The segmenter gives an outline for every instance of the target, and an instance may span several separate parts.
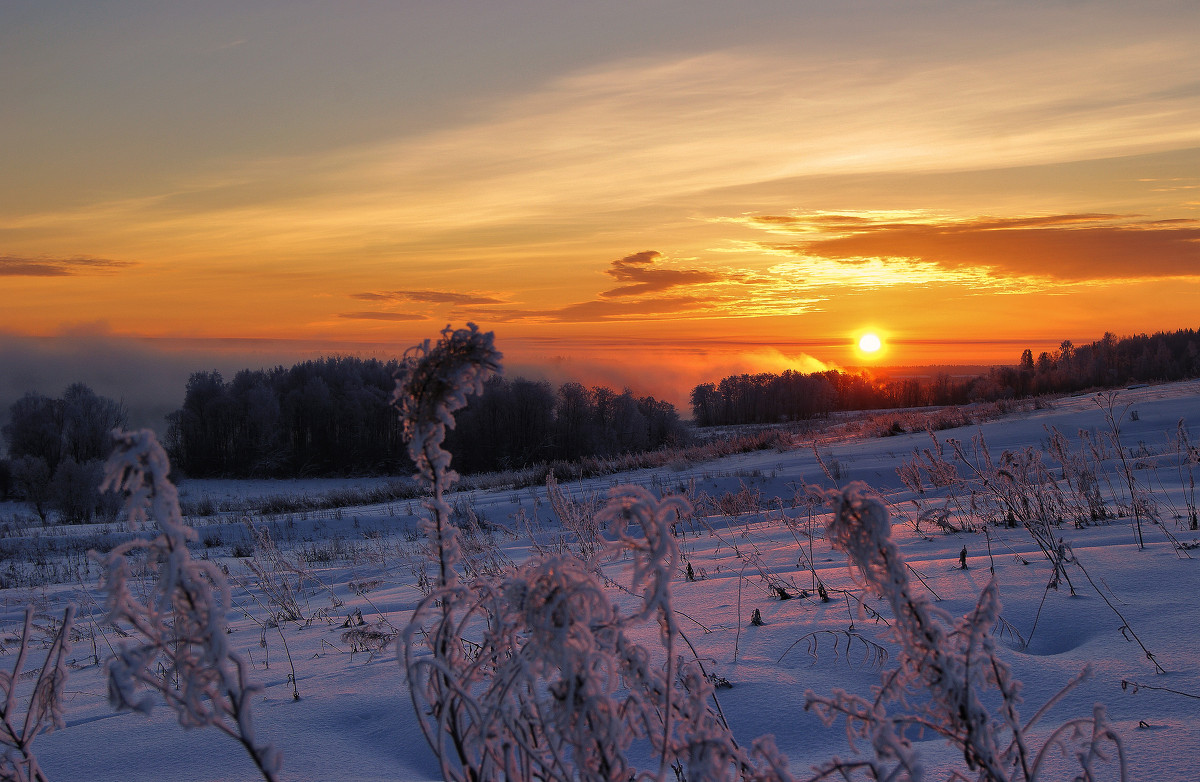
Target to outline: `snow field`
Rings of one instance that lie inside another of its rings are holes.
[[[1056,705],[1041,723],[1044,732],[1102,702],[1124,739],[1131,779],[1192,780],[1200,753],[1200,620],[1197,533],[1187,528],[1185,487],[1171,443],[1181,418],[1193,442],[1200,442],[1200,383],[1185,383],[1120,392],[1117,411],[1129,405],[1119,433],[1125,450],[1142,452],[1133,476],[1156,499],[1161,527],[1143,520],[1144,549],[1137,546],[1128,512],[1078,528],[1068,520],[1050,527],[1089,573],[1068,565],[1076,596],[1063,584],[1047,590],[1054,568],[1026,529],[984,524],[966,513],[949,517],[950,533],[931,523],[913,524],[918,505],[931,506],[957,491],[965,508],[976,484],[913,493],[895,469],[933,441],[923,432],[876,439],[840,438],[818,443],[824,470],[809,443],[670,470],[643,471],[563,484],[563,498],[584,517],[616,483],[687,495],[701,515],[679,525],[681,551],[698,578],[688,582],[682,569],[671,585],[680,626],[710,672],[733,685],[716,692],[739,742],[771,732],[795,773],[849,750],[840,724],[828,729],[804,707],[806,690],[825,695],[837,687],[867,696],[894,658],[885,604],[864,594],[823,534],[828,509],[804,505],[805,485],[834,487],[824,471],[835,464],[840,483],[862,479],[892,507],[894,537],[915,574],[914,589],[927,591],[937,607],[958,618],[970,610],[995,569],[1004,622],[997,630],[1005,660],[1022,683],[1026,718],[1089,663],[1095,674]],[[283,752],[283,779],[434,779],[438,768],[417,727],[394,640],[419,600],[422,540],[416,533],[419,501],[252,519],[269,532],[279,552],[274,559],[236,518],[191,519],[201,538],[191,551],[227,570],[233,589],[229,646],[251,663],[251,678],[265,688],[253,706],[258,733]],[[165,707],[147,716],[112,712],[101,664],[121,638],[103,623],[95,566],[67,552],[71,540],[110,546],[119,531],[76,528],[33,530],[15,525],[3,543],[7,568],[18,574],[0,593],[0,663],[11,668],[15,634],[27,603],[49,618],[70,601],[79,606],[63,729],[38,738],[36,749],[49,779],[254,779],[256,770],[238,745],[212,730],[182,730]],[[522,563],[535,547],[578,546],[553,512],[554,498],[543,488],[462,493],[448,498],[465,520],[468,509],[481,522],[482,557]],[[1103,411],[1086,395],[967,429],[936,432],[937,439],[984,437],[994,458],[1028,446],[1044,453],[1052,426],[1079,448],[1078,430],[1105,434]],[[281,494],[285,487],[185,481],[180,493]],[[1111,448],[1100,493],[1114,511],[1120,510],[1123,476]],[[931,773],[962,765],[936,738],[921,742],[921,753]],[[280,582],[299,616],[281,619]],[[608,578],[622,582],[625,563],[616,560],[603,568]],[[1140,639],[1167,672],[1158,675],[1132,635]],[[629,611],[635,599],[610,588],[610,598]],[[762,627],[748,624],[754,608],[761,612]],[[818,579],[831,598],[826,603],[814,589]],[[1062,476],[1055,462],[1044,459],[1052,475]],[[968,569],[957,568],[965,546]]]

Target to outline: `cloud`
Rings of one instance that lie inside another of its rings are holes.
[[[593,322],[610,320],[639,319],[649,317],[660,318],[683,314],[710,305],[710,300],[695,296],[669,296],[623,301],[594,300],[572,304],[544,314],[548,319],[560,322]]]
[[[792,295],[795,291],[780,289],[783,282],[777,277],[739,269],[721,268],[700,269],[664,267],[658,264],[663,255],[656,250],[645,250],[612,261],[606,273],[618,281],[628,284],[598,293],[595,299],[577,302],[551,309],[468,307],[453,312],[454,316],[499,322],[599,323],[617,321],[707,318],[719,315],[739,317],[762,315],[796,314],[808,310],[815,299]]]
[[[654,264],[663,256],[659,252],[650,250],[633,254],[612,262],[611,268],[605,272],[618,281],[629,284],[600,293],[601,298],[611,298],[641,295],[660,292],[673,288],[722,281],[722,276],[711,271],[688,269],[654,268]]]
[[[700,319],[719,317],[745,317],[793,315],[812,311],[826,297],[802,294],[799,286],[780,279],[778,289],[762,288],[741,291],[737,295],[717,290],[699,292],[695,294],[614,300],[600,299],[578,302],[554,309],[496,309],[482,308],[459,312],[457,316],[493,322],[508,322],[593,323],[618,321]]]
[[[122,268],[137,265],[132,262],[86,257],[54,258],[38,257],[0,256],[0,276],[62,277],[67,276],[75,276],[92,273],[110,273]]]
[[[424,321],[429,319],[425,316],[420,314],[370,311],[358,311],[356,312],[338,313],[337,317],[345,319],[360,320],[401,321]]]
[[[503,90],[448,122],[426,121],[387,140],[292,154],[274,148],[262,157],[164,173],[162,187],[112,191],[112,200],[48,204],[41,211],[3,215],[0,230],[20,233],[23,248],[49,247],[67,237],[75,247],[122,246],[122,254],[180,267],[192,261],[210,268],[215,252],[230,266],[261,258],[270,269],[293,263],[314,274],[324,272],[330,257],[367,277],[378,272],[378,253],[396,253],[432,277],[477,258],[512,269],[514,281],[533,280],[547,255],[567,256],[599,235],[654,235],[685,252],[699,252],[682,231],[689,218],[750,204],[779,204],[792,197],[817,198],[821,185],[788,183],[796,178],[839,175],[865,183],[875,173],[971,171],[1183,149],[1200,144],[1200,103],[1188,89],[1200,72],[1187,26],[1164,26],[1166,41],[1134,51],[1082,36],[1050,36],[1035,53],[1022,46],[973,47],[950,63],[922,47],[910,47],[902,59],[844,46],[836,52],[746,47],[693,56],[662,48],[651,55],[562,70],[527,92]],[[695,279],[655,261],[648,278],[637,264],[623,270],[631,279],[608,278],[607,299],[676,292]],[[1066,179],[1064,186],[1078,193],[1085,186]]]
[[[491,305],[504,304],[503,300],[483,295],[431,290],[394,290],[396,291],[366,292],[350,294],[352,298],[369,301],[413,301],[438,304],[471,305]]]
[[[787,280],[787,290],[819,292],[825,297],[847,290],[861,291],[891,288],[914,288],[933,285],[960,286],[976,292],[996,294],[1029,292],[1045,289],[1054,283],[1045,276],[1005,277],[985,268],[965,268],[951,269],[917,258],[867,258],[857,257],[837,260],[806,255],[801,260],[776,264],[770,271]]]
[[[588,323],[624,321],[697,319],[717,317],[748,317],[798,314],[811,311],[823,298],[811,294],[810,286],[799,286],[785,275],[730,268],[682,269],[658,266],[661,252],[646,249],[611,262],[608,275],[628,285],[598,293],[594,299],[546,309],[503,307],[464,307],[451,313],[454,317],[496,322]]]
[[[829,213],[778,216],[772,215],[748,217],[741,221],[785,233],[838,234],[852,234],[876,231],[897,231],[913,228],[933,228],[945,232],[979,231],[1028,228],[1073,226],[1107,222],[1123,217],[1117,215],[1097,213],[1006,218],[979,217],[956,221],[948,220],[943,221],[931,220],[923,213],[911,211],[875,212],[864,215]]]
[[[484,308],[477,308],[454,313],[458,317],[464,317],[490,322],[594,323],[615,321],[652,319],[656,320],[684,317],[701,312],[710,311],[714,300],[705,297],[680,295],[639,299],[608,300],[602,299],[579,302],[552,309]]]
[[[946,282],[988,287],[1035,287],[1061,283],[1107,283],[1115,281],[1200,276],[1200,221],[1190,219],[1140,220],[1128,215],[1082,213],[1009,218],[979,217],[955,220],[910,214],[909,219],[889,219],[885,216],[827,214],[782,216],[773,215],[743,218],[737,221],[772,233],[797,236],[800,242],[760,245],[773,252],[805,257],[792,270],[832,268],[834,276],[843,271],[848,281],[869,271],[881,281],[890,274],[908,275],[911,283]]]

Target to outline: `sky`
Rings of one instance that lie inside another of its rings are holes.
[[[109,394],[136,396],[130,380],[182,390],[187,368],[263,366],[334,352],[388,357],[454,323],[492,329],[513,373],[629,386],[682,404],[693,385],[736,372],[857,366],[1016,363],[1023,348],[1196,326],[1200,285],[1200,8],[1196,2],[709,2],[705,0],[438,2],[6,2],[0,18],[0,396],[90,377]],[[882,337],[884,350],[866,356],[853,347],[868,330]]]

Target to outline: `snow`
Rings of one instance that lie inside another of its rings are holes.
[[[1090,717],[1094,703],[1103,703],[1123,740],[1131,779],[1194,780],[1200,755],[1200,550],[1178,550],[1157,526],[1143,521],[1145,549],[1138,549],[1128,514],[1078,528],[1068,522],[1051,529],[1068,544],[1097,587],[1073,566],[1069,572],[1077,593],[1046,588],[1054,569],[1026,529],[992,525],[988,531],[945,533],[927,521],[916,532],[910,518],[917,498],[895,471],[915,450],[933,447],[928,432],[873,439],[833,435],[817,444],[826,465],[837,464],[841,482],[864,481],[881,495],[893,512],[892,534],[915,577],[910,586],[954,618],[970,612],[994,572],[1002,608],[1001,656],[1021,683],[1026,718],[1090,663],[1094,675],[1066,696],[1040,723],[1042,736],[1069,718]],[[704,516],[681,525],[680,553],[703,578],[689,583],[680,571],[670,584],[679,626],[708,668],[733,685],[716,693],[739,742],[771,732],[794,773],[849,751],[841,722],[828,729],[805,705],[805,690],[828,696],[836,687],[868,697],[881,676],[872,642],[889,651],[883,669],[896,662],[897,647],[885,634],[886,603],[866,595],[823,534],[829,510],[795,505],[805,483],[834,489],[815,458],[810,441],[788,449],[756,452],[670,470],[649,470],[570,482],[560,488],[574,501],[600,501],[615,484],[638,484],[656,493],[687,493]],[[265,689],[252,705],[259,739],[272,742],[283,754],[282,779],[436,779],[438,766],[419,729],[394,641],[357,651],[347,635],[356,616],[386,636],[402,630],[420,599],[416,573],[420,567],[419,502],[260,517],[287,558],[311,573],[295,587],[302,618],[271,625],[272,603],[234,547],[251,539],[238,518],[188,519],[201,529],[192,555],[228,569],[233,588],[227,647],[250,662],[250,678]],[[183,730],[165,705],[147,716],[110,710],[102,667],[94,662],[93,639],[102,662],[121,639],[103,624],[97,565],[80,565],[43,569],[66,577],[0,588],[0,664],[10,667],[26,603],[50,617],[72,600],[80,607],[62,729],[40,737],[35,747],[49,780],[237,780],[258,778],[252,762],[235,740],[212,729]],[[1120,433],[1124,447],[1148,451],[1134,475],[1158,502],[1164,528],[1186,546],[1200,542],[1200,534],[1187,528],[1185,497],[1172,444],[1181,418],[1193,443],[1200,442],[1200,382],[1122,390],[1115,397],[1116,412],[1130,405]],[[563,537],[545,487],[457,493],[446,498],[494,526],[497,546],[514,563],[530,558],[531,537],[546,547]],[[1053,426],[1079,447],[1078,430],[1105,432],[1104,414],[1092,396],[1084,394],[969,428],[934,433],[940,441],[983,436],[993,455],[1027,446],[1044,450]],[[370,485],[367,479],[338,482],[184,482],[180,497],[252,497]],[[13,528],[1,542],[34,572],[64,555],[45,546],[54,537],[93,535],[94,530],[77,527],[43,531]],[[933,738],[916,742],[931,779],[942,779],[962,760]],[[808,566],[810,535],[813,567],[833,599],[823,603]],[[809,596],[779,601],[768,580]],[[734,511],[719,514],[706,499],[728,496]],[[1129,630],[1151,651],[1167,673],[1158,675]],[[636,608],[629,595],[611,590],[610,598],[628,612]],[[627,564],[616,560],[604,572],[621,581]],[[301,699],[293,700],[289,653]],[[1113,489],[1119,496],[1125,476],[1113,472]],[[959,551],[966,546],[968,569],[958,569]],[[765,624],[748,626],[757,607]],[[1052,475],[1061,474],[1055,461],[1043,457]],[[1104,467],[1120,470],[1111,455]]]

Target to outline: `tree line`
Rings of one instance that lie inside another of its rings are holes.
[[[832,370],[809,374],[793,372],[730,375],[718,382],[695,385],[690,397],[693,420],[699,426],[774,423],[821,417],[837,411],[947,405],[1121,386],[1137,382],[1170,381],[1200,377],[1200,337],[1194,329],[1120,337],[1108,332],[1099,340],[1080,347],[1065,339],[1056,352],[1041,352],[1035,360],[1031,349],[1024,350],[1016,366],[999,366],[974,377],[955,377],[940,372],[931,379],[893,378]]]
[[[780,374],[762,373],[727,376],[717,383],[698,384],[691,393],[692,420],[699,426],[776,423],[822,417],[836,411],[919,406],[925,404],[956,404],[970,396],[974,383],[940,375],[935,383],[923,385],[915,379],[890,379],[873,376],[866,372],[850,373],[833,370],[808,374],[788,370]]]
[[[483,395],[472,399],[465,410],[458,414],[455,428],[447,433],[446,447],[454,456],[455,467],[464,473],[516,468],[541,463],[576,460],[585,457],[605,457],[657,449],[664,446],[683,444],[687,432],[673,404],[649,396],[637,397],[628,389],[619,392],[604,386],[587,387],[577,382],[567,382],[555,389],[549,382],[494,377],[485,382]]]
[[[301,477],[412,473],[414,468],[406,453],[399,416],[389,403],[399,362],[351,357],[334,357],[302,362],[291,367],[240,371],[228,382],[218,371],[194,372],[187,381],[182,407],[168,415],[165,442],[176,473],[192,477]],[[519,378],[493,378],[459,415],[457,427],[446,438],[458,469],[464,473],[523,468],[540,463],[645,451],[685,441],[687,432],[674,406],[651,397],[573,382],[558,385]],[[0,499],[25,500],[44,522],[53,511],[61,521],[85,521],[116,515],[115,496],[101,497],[98,489],[113,430],[127,426],[128,413],[122,404],[98,395],[78,382],[57,399],[30,392],[13,404],[2,432],[9,458],[0,461]]]
[[[300,477],[394,472],[411,468],[404,451],[400,421],[389,403],[398,362],[352,357],[328,357],[284,367],[238,371],[229,382],[217,370],[193,372],[187,382],[182,407],[168,415],[164,442],[174,468],[191,477]]]
[[[398,362],[333,356],[274,369],[241,370],[228,382],[216,371],[193,372],[187,383],[183,406],[169,416],[165,442],[177,470],[194,477],[283,477],[408,473],[413,469],[405,451],[399,418],[389,404]],[[1026,348],[1016,365],[997,367],[975,377],[891,378],[840,372],[742,374],[695,386],[690,399],[694,422],[700,426],[778,422],[822,417],[836,411],[957,404],[1200,377],[1200,335],[1193,329],[1118,337],[1109,332],[1099,340],[1078,347],[1069,341],[1036,356]],[[688,432],[673,405],[652,397],[572,382],[556,387],[545,381],[493,378],[462,413],[446,441],[461,472],[478,472],[526,467],[534,464],[643,451],[686,441]],[[96,491],[113,429],[128,425],[126,407],[76,382],[56,398],[30,392],[13,403],[2,431],[9,457],[0,461],[0,498],[25,499],[44,521],[52,510],[63,520],[82,521],[115,513],[114,500]]]
[[[187,384],[183,406],[169,416],[166,445],[174,465],[186,475],[197,477],[282,477],[360,474],[405,474],[413,469],[405,450],[399,418],[389,404],[398,362],[337,356],[266,370],[241,370],[228,382],[217,371],[193,373]],[[446,443],[462,473],[518,468],[559,459],[612,455],[660,447],[683,437],[683,426],[673,405],[648,397],[635,397],[631,392],[567,382],[556,389],[549,382],[495,377],[461,414]]]
[[[1131,383],[1171,381],[1200,377],[1200,336],[1195,329],[1183,329],[1175,331],[1119,337],[1107,331],[1101,339],[1078,347],[1066,339],[1055,352],[1042,352],[1035,358],[1028,348],[1022,353],[1018,366],[995,369],[999,383],[1019,396],[1034,394],[1073,392],[1095,387],[1115,387]]]

